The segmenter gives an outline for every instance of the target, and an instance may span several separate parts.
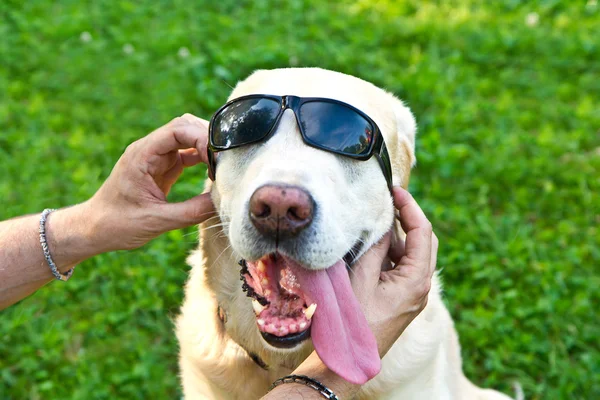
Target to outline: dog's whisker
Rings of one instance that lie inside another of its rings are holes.
[[[201,218],[208,215],[212,215],[216,213],[214,212],[216,211],[212,210],[204,213],[202,213],[197,216]],[[201,223],[205,222],[203,221],[201,222],[199,223]],[[209,218],[205,219],[208,220]],[[209,217],[211,218],[213,217]]]
[[[227,239],[227,236],[224,230],[220,230],[215,232],[210,236],[209,240],[211,240],[211,244],[214,244],[218,239],[223,238]]]
[[[183,237],[187,237],[193,235],[198,235],[198,231],[196,230],[193,231],[188,233],[183,234]]]
[[[220,220],[218,221],[213,222],[215,223],[203,224],[200,229],[203,230],[211,229],[211,228],[224,226],[228,226],[230,223],[231,222],[223,221]]]
[[[202,223],[202,225],[208,225],[212,223],[212,222],[216,220],[220,220],[220,216],[219,215],[215,215],[215,216],[209,218]]]
[[[356,273],[355,272],[352,268],[347,268],[348,274],[349,274],[351,279],[355,276]]]
[[[221,239],[225,239],[228,237],[223,233],[221,232],[216,234],[212,236],[213,240],[213,244],[216,240]]]
[[[220,258],[227,250],[231,248],[231,246],[229,243],[223,250],[216,258],[211,265],[211,268],[217,263]]]
[[[226,85],[231,89],[234,90],[234,87],[229,84],[228,82],[223,79],[220,79],[220,81]]]
[[[227,227],[230,225],[223,223],[221,224],[217,224],[202,228],[202,229],[200,230],[204,232],[214,228],[220,228]]]

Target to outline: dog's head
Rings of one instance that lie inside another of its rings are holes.
[[[216,179],[212,187],[212,197],[234,257],[240,259],[245,289],[252,297],[232,296],[219,300],[229,302],[227,308],[236,310],[227,326],[235,340],[250,329],[261,333],[263,346],[274,351],[297,350],[312,333],[314,347],[328,366],[351,381],[360,382],[371,377],[378,366],[373,365],[373,339],[351,290],[347,268],[391,228],[394,216],[393,202],[384,176],[375,156],[363,162],[305,145],[293,110],[286,109],[271,135],[265,141],[217,153]],[[394,185],[407,186],[410,167],[414,162],[415,121],[409,110],[394,96],[360,79],[339,73],[315,68],[259,70],[236,86],[229,99],[254,94],[289,95],[335,99],[351,105],[368,115],[381,130],[390,155]],[[214,275],[226,280],[232,275],[222,272]],[[250,311],[252,321],[237,314]],[[230,282],[221,288],[226,292],[232,288]],[[356,369],[345,364],[357,364]],[[242,292],[242,282],[237,291]]]

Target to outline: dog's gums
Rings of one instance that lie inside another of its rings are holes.
[[[252,305],[257,318],[257,324],[260,331],[279,337],[305,332],[310,328],[312,318],[315,312],[317,305],[309,300],[306,295],[301,289],[296,277],[278,254],[270,254],[255,262],[242,262],[242,277],[245,283],[244,287],[249,297],[252,297]],[[308,334],[302,337],[307,338]]]

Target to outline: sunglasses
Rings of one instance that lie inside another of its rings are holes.
[[[375,122],[364,113],[353,106],[337,100],[325,98],[308,98],[293,96],[280,96],[256,94],[233,99],[220,108],[212,117],[209,125],[208,168],[209,178],[214,181],[216,172],[216,160],[214,153],[268,140],[274,132],[285,110],[290,109],[294,112],[304,143],[312,147],[357,160],[368,160],[374,155],[378,161],[391,192],[392,189],[392,176],[390,160],[381,132]]]

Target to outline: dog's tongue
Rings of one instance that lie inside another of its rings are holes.
[[[292,262],[290,264],[303,291],[318,306],[312,320],[311,333],[313,344],[318,355],[328,368],[349,382],[357,384],[363,384],[374,377],[380,371],[381,365],[376,340],[368,325],[365,317],[353,292],[344,260],[340,261],[325,270],[314,271],[308,270]]]

